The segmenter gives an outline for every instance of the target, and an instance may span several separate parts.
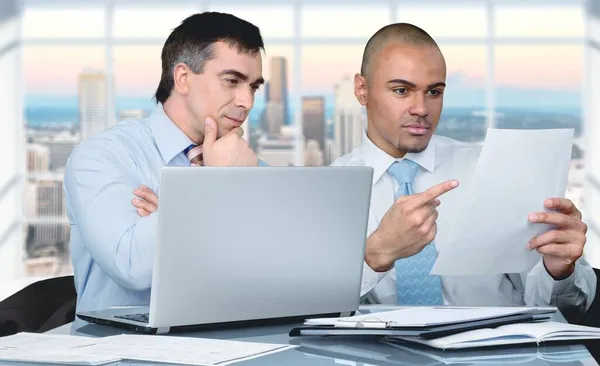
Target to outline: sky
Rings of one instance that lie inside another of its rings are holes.
[[[269,60],[271,56],[287,57],[290,88],[303,94],[332,93],[334,84],[358,71],[364,45],[371,34],[390,21],[388,7],[375,4],[367,7],[347,6],[343,8],[327,6],[305,6],[301,16],[302,36],[332,42],[326,45],[303,45],[301,65],[294,64],[292,45],[269,45],[268,40],[274,37],[293,37],[293,13],[291,5],[232,7],[213,6],[209,9],[233,13],[258,25],[267,42],[265,58],[263,62],[264,74],[268,80]],[[401,5],[396,10],[397,20],[410,22],[424,28],[439,42],[447,62],[449,91],[455,92],[456,102],[460,105],[460,95],[472,95],[472,101],[485,99],[476,93],[484,88],[488,60],[485,40],[487,24],[483,5],[473,4],[467,6],[440,8]],[[115,71],[117,96],[136,97],[150,95],[155,88],[160,76],[160,50],[171,29],[187,16],[202,9],[193,7],[134,8],[130,6],[116,6],[113,33],[116,38],[143,38],[156,40],[154,44],[136,45],[118,45],[114,47],[113,67]],[[522,45],[503,42],[495,47],[494,73],[497,89],[514,89],[526,97],[538,98],[549,91],[555,95],[580,93],[584,65],[583,44],[543,43]],[[103,69],[105,65],[105,48],[101,45],[32,45],[25,43],[23,59],[26,93],[30,95],[75,96],[77,87],[77,76],[85,68]],[[498,37],[520,38],[527,37],[547,38],[584,37],[583,14],[580,6],[571,6],[534,8],[530,6],[500,7],[495,12],[495,31]],[[104,9],[49,9],[33,8],[26,10],[22,25],[24,39],[99,38],[105,35]],[[482,40],[473,44],[453,44],[444,40],[468,37]],[[338,37],[352,37],[358,41],[354,44],[335,43]],[[292,75],[299,67],[301,71],[301,85],[294,85]],[[501,91],[498,95],[501,104],[503,96]]]

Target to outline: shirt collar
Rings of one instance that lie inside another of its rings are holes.
[[[173,122],[166,114],[162,105],[160,102],[153,112],[149,117],[149,124],[154,138],[164,163],[168,165],[176,156],[193,143]]]
[[[361,154],[364,158],[366,165],[373,167],[374,171],[373,178],[373,184],[377,183],[377,182],[387,170],[396,160],[400,161],[401,159],[396,159],[382,150],[373,143],[368,137],[365,129],[363,132],[363,142],[360,148],[361,150]],[[435,165],[435,139],[432,138],[426,149],[420,153],[407,153],[404,158],[413,161],[429,172],[433,172]]]

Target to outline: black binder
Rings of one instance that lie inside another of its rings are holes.
[[[480,320],[426,327],[387,327],[383,328],[355,327],[344,327],[329,325],[303,326],[292,329],[289,334],[290,337],[309,336],[358,336],[385,337],[389,336],[416,337],[423,339],[432,339],[477,329],[496,327],[509,324],[539,321],[545,321],[550,319],[551,315],[544,315],[528,313],[517,314]]]

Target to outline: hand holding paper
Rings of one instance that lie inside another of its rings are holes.
[[[546,200],[545,207],[556,212],[545,213],[545,212],[532,214],[529,218],[530,222],[537,223],[543,223],[555,226],[555,229],[549,231],[531,240],[528,244],[528,249],[535,249],[539,253],[543,254],[543,258],[545,266],[549,273],[556,279],[560,279],[568,277],[574,270],[575,262],[582,256],[586,239],[587,225],[581,221],[582,216],[580,212],[570,200],[563,198],[555,198]]]
[[[543,204],[548,198],[563,197],[566,189],[572,146],[573,129],[543,130],[519,130],[489,129],[488,133],[476,168],[463,196],[462,204],[457,211],[445,250],[441,250],[431,273],[441,275],[477,275],[525,272],[532,268],[540,259],[540,253],[550,256],[544,263],[551,267],[547,269],[560,276],[569,273],[569,267],[582,245],[581,233],[586,231],[580,221],[580,213],[564,202],[562,213],[552,214]],[[542,220],[532,222],[527,219],[532,213],[544,213]],[[539,251],[528,249],[526,244],[532,240],[539,245]],[[554,226],[557,221],[563,222],[557,230]]]

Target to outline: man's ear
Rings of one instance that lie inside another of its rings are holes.
[[[354,92],[357,99],[361,105],[366,106],[367,102],[367,92],[368,94],[367,85],[367,81],[365,77],[359,73],[356,73],[354,79]]]
[[[179,94],[186,95],[189,91],[189,86],[191,71],[188,66],[184,63],[178,63],[175,67],[173,71],[174,88]]]

